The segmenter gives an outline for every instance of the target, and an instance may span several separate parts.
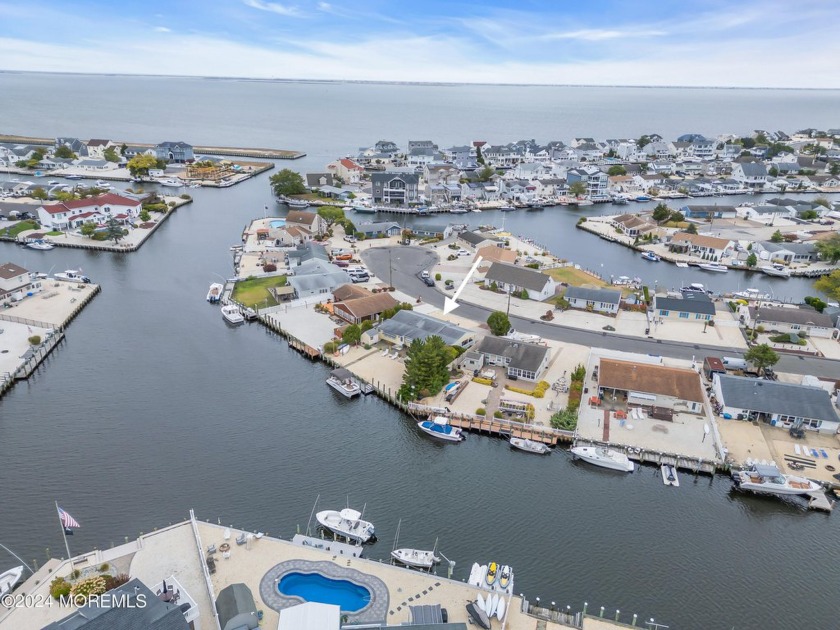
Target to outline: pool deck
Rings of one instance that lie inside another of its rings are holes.
[[[381,589],[373,589],[375,600],[364,619],[384,615],[376,620],[399,626],[410,621],[410,606],[439,604],[448,610],[450,622],[467,622],[466,602],[476,599],[477,587],[431,574],[394,566],[377,561],[338,555],[331,552],[296,545],[290,541],[266,536],[259,538],[251,536],[244,545],[235,544],[237,537],[247,531],[194,520],[188,520],[145,535],[116,548],[92,551],[74,558],[72,563],[52,561],[49,572],[41,570],[27,580],[16,592],[48,597],[50,580],[57,576],[68,576],[74,568],[82,571],[83,575],[94,574],[105,561],[115,568],[126,567],[130,577],[138,577],[150,588],[166,577],[174,576],[196,603],[200,614],[195,623],[195,630],[218,630],[213,603],[217,594],[228,585],[241,582],[248,586],[264,616],[260,627],[277,628],[279,620],[278,609],[287,604],[272,583],[280,568],[329,567],[330,577],[354,576],[353,581],[381,585]],[[72,612],[72,608],[55,605],[51,607],[0,609],[0,629],[38,628],[63,618]],[[495,619],[492,627],[515,630],[558,629],[566,626],[540,620],[521,612],[522,600],[517,596],[510,596],[505,624]],[[220,546],[225,543],[229,545],[229,551],[214,553],[216,569],[212,575],[206,571],[204,553],[210,545]],[[470,565],[470,558],[461,562]]]

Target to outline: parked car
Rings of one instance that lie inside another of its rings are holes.
[[[428,286],[430,287],[434,287],[435,285],[435,280],[430,277],[427,276],[422,278],[423,282]]]
[[[421,277],[424,278],[428,278],[430,275],[428,270],[425,270],[421,272]]]
[[[460,249],[457,253],[458,256],[461,257],[471,256],[471,254],[468,250]]]

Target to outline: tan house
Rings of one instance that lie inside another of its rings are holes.
[[[0,265],[0,302],[4,302],[10,299],[14,295],[24,291],[31,285],[31,280],[29,271],[11,262]]]
[[[359,324],[365,320],[378,321],[384,311],[395,308],[399,303],[388,293],[378,293],[339,302],[333,304],[333,311],[335,315],[352,324]]]
[[[612,221],[612,225],[618,229],[627,236],[632,237],[637,237],[656,228],[655,225],[643,219],[637,215],[629,214],[625,214],[615,217]]]
[[[476,253],[476,257],[481,257],[482,261],[479,267],[480,271],[485,272],[489,269],[490,265],[495,262],[503,263],[514,264],[517,258],[517,254],[514,250],[507,249],[493,245],[487,245],[479,249]]]
[[[662,408],[674,411],[684,411],[703,414],[704,401],[702,385],[699,374],[691,369],[667,367],[661,365],[601,358],[599,364],[599,397],[608,400],[623,399],[628,405],[649,408]]]
[[[677,232],[671,238],[669,247],[672,251],[676,251],[717,261],[734,246],[731,240],[701,234],[692,234],[685,232]]]
[[[364,172],[364,168],[350,159],[344,158],[328,164],[326,168],[328,173],[341,179],[346,184],[354,184],[359,182]]]
[[[286,226],[287,230],[293,227],[301,227],[307,230],[310,234],[321,235],[325,233],[328,227],[325,219],[316,213],[304,211],[290,211],[286,217]]]

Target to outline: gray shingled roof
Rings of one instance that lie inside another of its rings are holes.
[[[715,315],[715,310],[714,304],[708,299],[681,298],[673,298],[656,296],[655,301],[655,308],[669,311],[695,313],[707,315]]]
[[[726,375],[719,375],[722,398],[725,406],[770,414],[777,414],[833,422],[838,422],[838,418],[831,403],[828,391],[818,388],[786,383]]]
[[[536,372],[543,361],[548,351],[548,347],[499,337],[489,336],[483,339],[477,347],[478,352],[506,357],[510,359],[509,367],[523,370]]]
[[[459,234],[459,238],[474,246],[486,240],[492,240],[496,241],[500,240],[494,235],[471,231],[466,231]]]
[[[331,290],[336,287],[347,283],[351,281],[348,275],[344,272],[335,272],[333,273],[314,274],[302,276],[295,276],[288,278],[288,282],[296,291],[299,295],[304,292],[314,291],[324,289]]]
[[[124,606],[110,608],[90,605],[80,608],[61,620],[45,626],[43,630],[186,630],[190,628],[178,605],[165,603],[138,579],[134,578],[122,586],[109,592],[117,597],[122,596],[133,601],[136,596],[141,594],[145,595],[145,606],[139,607],[139,600],[134,602],[134,607]]]
[[[806,325],[831,328],[833,325],[830,316],[809,308],[793,308],[762,306],[758,312],[757,322],[766,322],[770,323],[774,322],[791,324]],[[751,318],[756,319],[756,308],[749,308]]]
[[[577,299],[607,303],[616,304],[620,303],[621,296],[621,292],[616,290],[602,289],[597,289],[569,286],[565,293],[565,299]]]
[[[215,605],[219,618],[219,624],[223,630],[250,630],[258,627],[259,623],[255,601],[249,588],[243,583],[233,583],[221,590],[216,600]]]
[[[767,171],[763,163],[757,162],[744,162],[740,164],[743,172],[745,176],[752,177],[758,177],[767,175]]]
[[[460,327],[427,315],[408,310],[401,310],[392,317],[380,323],[377,329],[386,334],[392,336],[404,337],[408,342],[418,339],[423,340],[431,336],[438,336],[448,345],[459,345],[462,337],[470,332]]]
[[[551,278],[547,275],[530,269],[502,263],[494,262],[486,274],[485,279],[489,282],[499,282],[536,291],[542,291]]]

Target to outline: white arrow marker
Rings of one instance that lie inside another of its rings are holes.
[[[457,300],[477,268],[482,259],[479,255],[472,266],[469,272],[451,298],[445,296],[445,301],[443,310],[444,314],[448,314],[459,306]]]

